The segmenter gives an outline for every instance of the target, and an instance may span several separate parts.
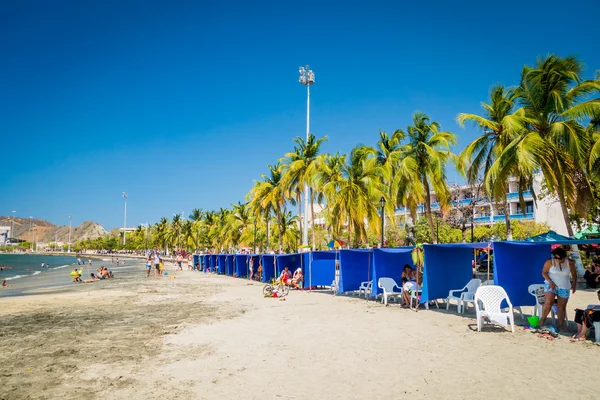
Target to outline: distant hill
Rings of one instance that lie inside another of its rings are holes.
[[[59,242],[67,243],[69,236],[69,226],[58,226],[44,220],[24,218],[8,216],[0,216],[0,226],[13,226],[13,220],[14,224],[15,237],[20,239],[29,241],[32,237],[31,230],[35,230],[35,240],[38,242],[54,242],[55,240]],[[95,222],[88,221],[84,221],[81,225],[72,227],[71,232],[71,243],[86,239],[92,239],[106,236],[108,232],[104,228],[103,226]]]

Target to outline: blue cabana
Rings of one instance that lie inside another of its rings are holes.
[[[234,256],[235,262],[235,273],[237,277],[247,277],[248,275],[248,256],[245,254],[238,254]]]
[[[200,266],[201,262],[201,260],[200,262],[202,256],[198,254],[194,254],[193,257],[193,268],[196,269],[196,265]]]
[[[263,282],[268,282],[272,279],[276,278],[275,263],[275,254],[265,254],[261,256],[261,261],[263,274],[262,279]]]
[[[554,242],[562,240],[570,240],[570,238],[559,234],[554,231],[551,230],[547,232],[539,235],[538,235],[525,239],[526,242]]]
[[[210,259],[210,255],[207,254],[202,256],[202,268],[205,272],[209,267]]]
[[[460,243],[456,244],[448,244],[424,245],[424,255],[423,290],[421,298],[421,303],[426,301],[447,298],[449,291],[462,288],[473,278],[473,269],[472,265],[474,249],[480,249],[489,247],[489,243]],[[498,256],[495,252],[494,259]]]
[[[225,258],[226,272],[227,275],[232,276],[234,275],[235,269],[235,260],[234,258],[235,256],[231,254],[227,254]]]
[[[532,284],[543,284],[541,273],[545,261],[551,258],[551,246],[556,244],[563,245],[569,245],[596,244],[600,243],[600,239],[590,240],[580,240],[562,239],[558,239],[550,242],[493,242],[494,256],[494,276],[495,284],[503,287],[507,293],[514,307],[535,305],[535,298],[528,293],[528,286]]]
[[[373,252],[369,249],[356,249],[352,250],[340,250],[339,253],[340,264],[338,288],[338,293],[348,292],[358,290],[362,282],[371,280],[372,268],[372,262]]]
[[[224,254],[221,254],[217,255],[217,265],[218,273],[221,274],[226,274],[226,255]]]
[[[278,277],[287,265],[291,274],[295,273],[294,272],[297,268],[301,268],[303,272],[304,276],[306,276],[306,273],[303,268],[303,262],[301,254],[296,253],[294,254],[285,254],[277,255],[276,258],[277,273]]]
[[[213,253],[210,257],[211,267],[211,272],[218,272],[218,255],[214,254]]]
[[[308,265],[308,272],[305,284],[309,286],[330,286],[335,278],[335,272],[337,256],[337,251],[319,251],[315,252],[304,253],[305,260],[309,261],[304,265]]]
[[[398,248],[389,248],[373,249],[372,276],[373,281],[372,288],[371,297],[375,297],[383,291],[378,286],[378,279],[384,277],[393,278],[398,285],[402,286],[401,277],[403,268],[405,264],[409,264],[413,268],[415,268],[412,262],[411,252],[414,247],[402,247]]]

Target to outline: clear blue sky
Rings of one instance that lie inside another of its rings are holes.
[[[454,121],[458,112],[478,112],[493,83],[517,84],[521,67],[550,52],[577,56],[587,64],[587,77],[600,67],[597,22],[600,3],[590,0],[578,1],[575,8],[562,1],[441,2],[355,1],[299,1],[56,1],[0,0],[0,138],[3,169],[0,175],[0,215],[32,216],[67,225],[70,213],[75,225],[85,220],[99,221],[108,229],[123,225],[123,191],[129,192],[128,227],[184,211],[187,217],[193,208],[217,209],[242,199],[263,172],[293,146],[292,138],[305,135],[305,88],[298,83],[298,65],[310,64],[317,77],[311,95],[311,130],[318,136],[329,136],[325,152],[347,152],[358,143],[375,145],[379,129],[391,131],[406,127],[414,110],[422,110],[460,137],[459,149],[475,137],[473,129],[460,129]]]

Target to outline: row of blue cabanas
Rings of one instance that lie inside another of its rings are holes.
[[[341,293],[357,291],[362,282],[373,281],[371,297],[375,297],[382,292],[377,286],[378,279],[382,277],[391,277],[400,284],[402,269],[406,263],[413,267],[411,253],[412,247],[401,248],[360,249],[289,254],[195,255],[194,262],[212,271],[216,270],[220,274],[242,277],[248,276],[249,264],[252,263],[256,272],[260,262],[263,272],[263,281],[266,282],[278,276],[286,265],[292,271],[298,268],[302,268],[305,278],[305,286],[329,286],[336,278],[336,268],[339,268],[337,290]],[[494,284],[502,286],[506,291],[514,307],[535,305],[535,298],[528,294],[528,286],[532,284],[543,283],[541,272],[543,264],[551,255],[551,245],[598,244],[600,240],[561,240],[551,242],[506,242],[424,245],[425,263],[423,274],[423,289],[420,302],[447,298],[449,290],[460,289],[473,277],[472,261],[474,249],[492,248],[494,252],[493,263],[493,276]]]

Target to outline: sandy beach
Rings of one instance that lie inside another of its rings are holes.
[[[416,312],[350,297],[294,291],[284,300],[262,298],[261,284],[234,278],[187,271],[176,271],[170,263],[166,269],[173,278],[147,279],[141,264],[138,272],[108,281],[40,294],[1,299],[0,352],[0,399],[96,398],[101,399],[212,399],[229,398],[252,399],[344,399],[381,398],[473,399],[494,398],[526,399],[542,394],[544,398],[596,399],[598,394],[594,386],[584,383],[600,366],[600,346],[592,342],[570,343],[566,334],[551,342],[517,327],[514,334],[499,328],[488,328],[478,334],[472,310],[466,317],[440,310]],[[569,318],[574,308],[597,302],[594,290],[577,292],[569,303]],[[543,370],[552,369],[552,376],[544,376]],[[517,313],[516,322],[523,324]]]

